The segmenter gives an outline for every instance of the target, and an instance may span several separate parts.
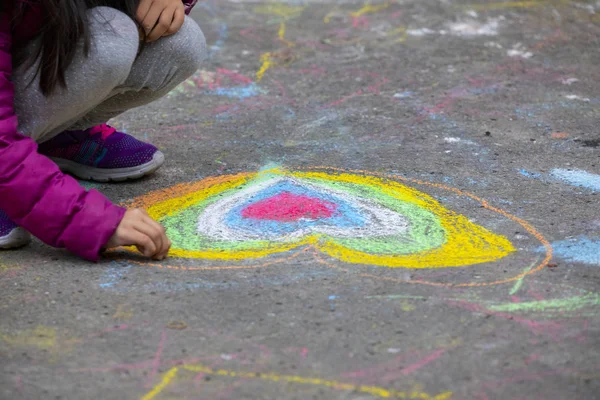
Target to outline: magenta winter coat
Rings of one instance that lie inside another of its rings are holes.
[[[51,160],[37,153],[37,145],[33,140],[18,133],[17,128],[18,124],[13,105],[14,91],[11,79],[12,65],[11,50],[13,42],[23,43],[35,36],[39,28],[40,9],[33,5],[26,21],[18,27],[11,27],[10,5],[0,13],[0,208],[15,222],[49,245],[56,247],[63,247],[84,258],[97,261],[101,250],[115,231],[125,212],[124,208],[112,204],[109,200],[96,190],[85,191],[75,179],[60,172],[58,168]],[[184,0],[188,13],[198,0]],[[19,0],[31,4],[36,4],[33,0]]]

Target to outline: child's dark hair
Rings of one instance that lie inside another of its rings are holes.
[[[82,42],[85,55],[89,54],[91,41],[88,20],[86,11],[90,8],[98,6],[107,6],[115,8],[125,13],[134,19],[139,0],[38,0],[42,9],[43,21],[40,33],[39,46],[35,52],[28,54],[16,54],[17,65],[22,62],[33,65],[39,57],[40,61],[37,72],[40,77],[40,87],[43,94],[49,96],[58,86],[66,87],[65,72],[72,62],[78,50],[78,46]],[[32,6],[30,1],[16,1],[15,15],[16,21]]]

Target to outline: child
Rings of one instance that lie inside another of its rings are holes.
[[[198,0],[0,0],[0,248],[18,247],[29,242],[29,232],[49,245],[65,248],[86,259],[97,260],[102,249],[124,245],[135,245],[146,256],[164,260],[171,246],[164,229],[141,209],[126,210],[115,205],[95,190],[86,191],[71,177],[63,174],[61,170],[82,178],[105,182],[139,178],[156,170],[164,162],[164,156],[157,148],[111,128],[105,122],[128,109],[146,104],[163,96],[196,71],[206,54],[205,39],[198,25],[186,15]]]

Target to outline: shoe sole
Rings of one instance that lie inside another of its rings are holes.
[[[0,237],[0,249],[11,249],[20,247],[24,246],[29,243],[31,237],[29,233],[22,228],[18,227],[14,229],[7,235]]]
[[[68,173],[84,180],[88,180],[102,182],[116,181],[117,182],[138,179],[150,174],[157,170],[164,162],[165,158],[163,152],[157,151],[153,156],[152,160],[147,163],[138,166],[125,168],[117,168],[111,169],[86,166],[73,161],[60,158],[51,158],[59,167],[63,172]]]

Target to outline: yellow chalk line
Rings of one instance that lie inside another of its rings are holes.
[[[350,384],[331,380],[326,380],[318,378],[310,378],[292,375],[281,375],[273,373],[243,372],[239,372],[221,369],[217,370],[201,365],[184,365],[180,367],[174,367],[165,373],[161,381],[149,392],[142,397],[141,400],[152,400],[164,390],[174,379],[181,369],[193,372],[227,377],[251,379],[256,379],[273,382],[279,382],[328,387],[337,390],[342,390],[368,394],[382,398],[414,399],[429,400],[444,400],[448,399],[452,396],[452,392],[447,391],[434,396],[421,392],[415,390],[409,393],[375,386],[370,386]]]
[[[278,33],[278,38],[283,42],[289,47],[295,47],[295,44],[285,39],[286,27],[285,23],[281,21],[280,26]]]
[[[363,15],[377,12],[387,8],[392,4],[390,3],[386,3],[378,5],[372,5],[368,3],[364,4],[362,8],[354,12],[350,12],[350,16],[355,17],[359,17]]]
[[[262,80],[264,75],[267,70],[273,66],[272,55],[272,53],[268,52],[265,53],[260,56],[260,60],[262,64],[260,68],[256,74],[256,81],[259,82]]]
[[[499,2],[483,4],[473,4],[461,5],[460,8],[478,10],[492,10],[514,8],[529,8],[548,5],[554,5],[559,4],[561,5],[570,3],[570,0],[528,0],[526,1],[519,1]]]

